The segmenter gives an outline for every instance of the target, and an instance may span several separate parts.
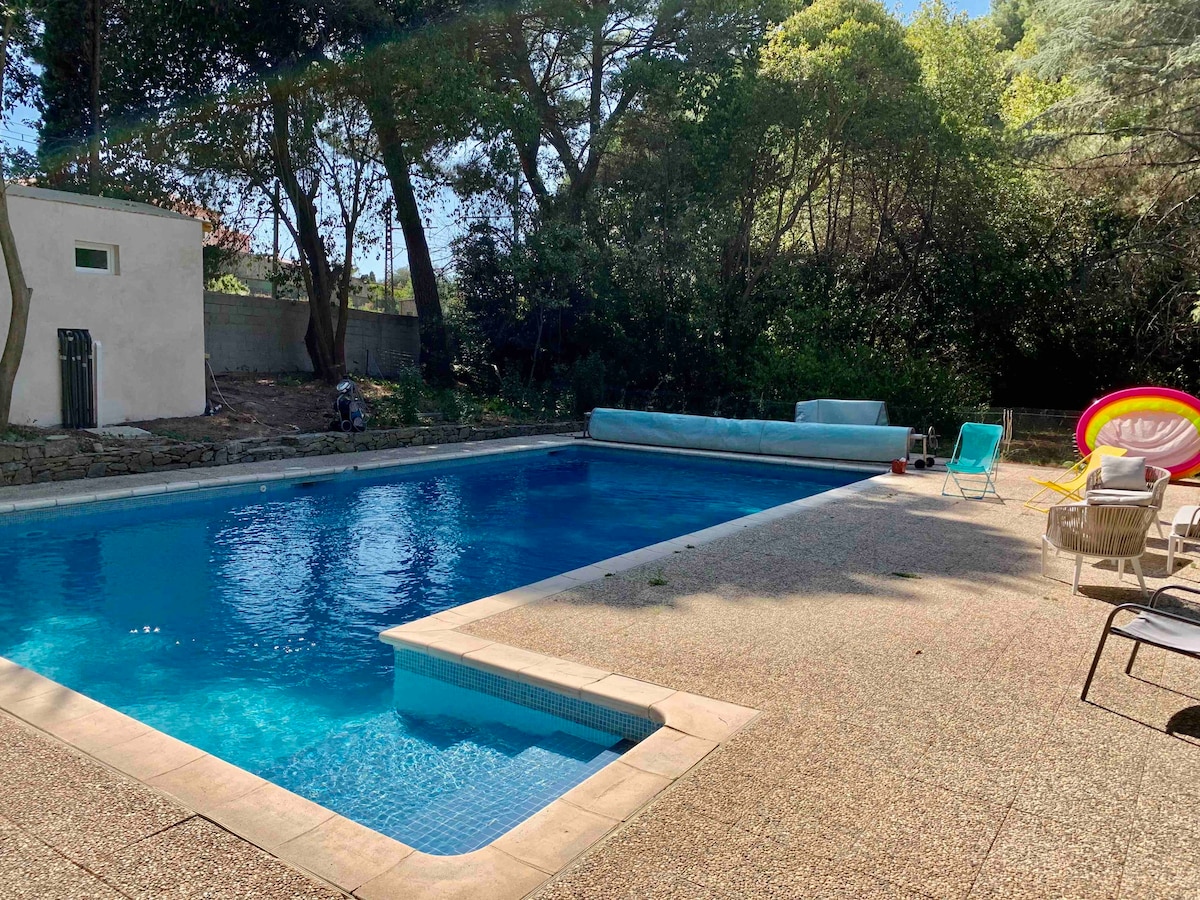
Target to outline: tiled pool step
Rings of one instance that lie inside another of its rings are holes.
[[[9,661],[0,659],[0,708],[117,770],[159,790],[191,809],[280,858],[364,900],[482,897],[507,900],[524,896],[635,813],[757,715],[757,711],[484,640],[441,627],[427,632],[428,621],[421,620],[385,633],[384,639],[395,646],[528,685],[541,686],[628,715],[644,716],[660,726],[644,740],[483,849],[454,856],[437,856],[417,851]]]

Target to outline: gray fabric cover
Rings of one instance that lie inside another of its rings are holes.
[[[596,440],[669,447],[883,463],[906,457],[912,429],[896,427],[809,424],[758,420],[744,420],[599,408],[592,411],[588,433]]]
[[[1200,623],[1194,624],[1182,622],[1156,615],[1152,612],[1143,612],[1127,624],[1112,628],[1113,633],[1137,640],[1145,640],[1188,653],[1200,654]]]
[[[889,420],[886,403],[882,401],[860,400],[817,399],[797,402],[795,410],[794,421],[798,423],[882,426],[889,426]]]
[[[1104,489],[1111,490],[1117,490],[1144,491],[1146,487],[1146,479],[1145,475],[1146,461],[1145,457],[1121,457],[1105,455],[1101,460],[1101,473]]]

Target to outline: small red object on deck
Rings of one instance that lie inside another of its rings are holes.
[[[897,459],[892,461],[891,466],[891,470],[893,474],[905,474],[907,466],[907,459]]]

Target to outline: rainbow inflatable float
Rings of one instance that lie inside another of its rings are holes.
[[[1081,453],[1090,453],[1097,445],[1110,445],[1126,449],[1131,456],[1145,456],[1148,463],[1168,469],[1175,480],[1200,473],[1200,399],[1181,391],[1158,387],[1139,387],[1116,391],[1094,402],[1083,414],[1076,428],[1076,441]]]

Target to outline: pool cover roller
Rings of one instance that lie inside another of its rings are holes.
[[[595,440],[654,446],[823,459],[886,463],[907,457],[912,428],[895,426],[832,424],[759,420],[745,420],[603,408],[596,408],[590,416],[589,433]]]

